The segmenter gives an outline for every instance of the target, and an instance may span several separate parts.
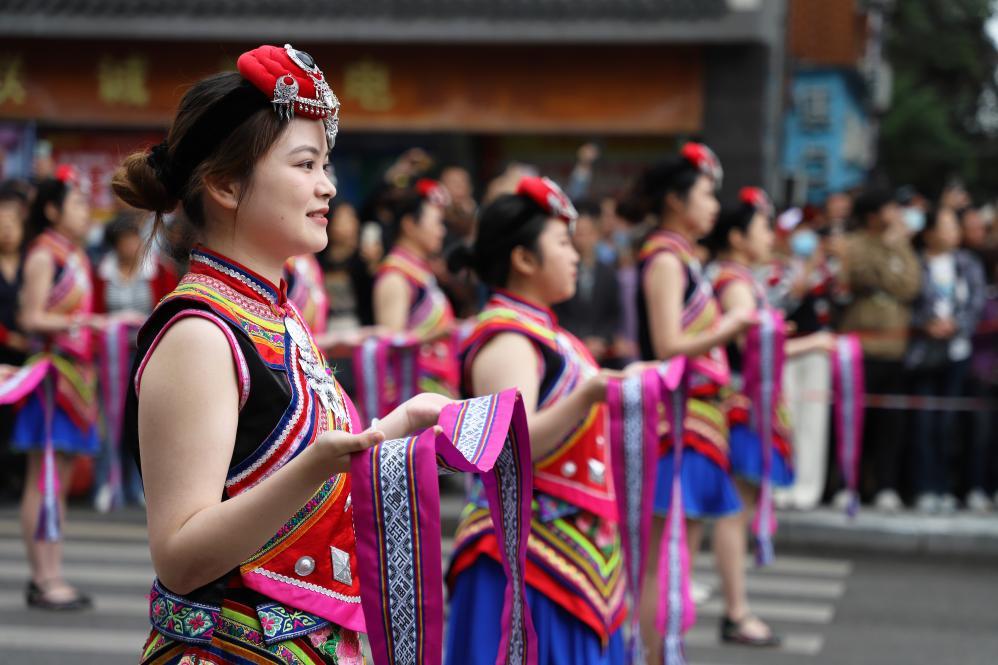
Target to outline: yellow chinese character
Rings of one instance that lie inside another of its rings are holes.
[[[0,104],[11,102],[19,105],[24,103],[26,96],[26,91],[21,80],[21,68],[22,62],[20,54],[0,57]]]
[[[102,57],[98,65],[99,98],[105,103],[138,106],[144,106],[148,104],[150,96],[146,83],[147,65],[146,61],[142,56],[134,55],[123,58],[116,58],[108,56]]]
[[[395,101],[391,94],[390,83],[390,73],[387,66],[370,59],[365,59],[350,64],[344,69],[344,94],[346,98],[356,100],[362,109],[370,111],[388,111],[394,106]]]

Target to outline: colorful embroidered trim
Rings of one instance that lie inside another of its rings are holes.
[[[123,504],[122,487],[122,471],[120,450],[123,419],[129,378],[132,334],[137,326],[115,321],[105,328],[101,337],[99,372],[100,384],[102,391],[105,432],[110,448],[110,461],[108,477],[113,509],[119,507]]]
[[[219,624],[221,607],[197,603],[173,594],[162,587],[157,579],[153,584],[149,597],[150,603],[150,623],[162,635],[185,643],[206,645],[211,643],[214,631]]]
[[[363,418],[367,421],[382,417],[419,392],[419,378],[421,373],[420,344],[414,335],[392,335],[369,338],[354,350],[354,360],[356,389]]]
[[[354,456],[352,463],[353,493],[360,559],[368,563],[360,568],[363,607],[374,660],[377,665],[436,665],[442,658],[443,607],[440,536],[439,468],[477,473],[483,481],[502,550],[507,580],[502,623],[503,632],[497,664],[536,664],[535,635],[525,596],[524,568],[530,520],[532,479],[530,449],[522,400],[515,390],[448,405],[439,418],[440,435],[432,428],[410,438],[388,441]]]
[[[264,642],[269,645],[282,641],[292,639],[315,631],[329,624],[329,621],[308,612],[290,609],[279,603],[270,602],[256,606],[256,612],[262,628]]]

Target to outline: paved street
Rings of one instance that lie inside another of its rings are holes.
[[[793,553],[781,551],[773,568],[749,573],[749,589],[754,609],[786,638],[783,648],[764,652],[721,646],[717,639],[717,627],[722,609],[710,556],[701,556],[695,567],[695,580],[715,590],[699,610],[699,622],[688,637],[691,665],[922,665],[994,665],[998,646],[996,595],[998,591],[998,565],[941,558],[914,558],[897,555],[831,556],[797,547]],[[24,610],[23,589],[27,574],[12,508],[0,509],[0,663],[78,663],[82,665],[133,663],[147,628],[145,595],[152,576],[141,513],[135,510],[105,518],[83,510],[73,511],[68,529],[67,577],[95,595],[97,608],[84,614],[56,615]]]

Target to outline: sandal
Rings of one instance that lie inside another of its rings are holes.
[[[735,621],[726,616],[722,620],[720,628],[720,638],[722,643],[735,644],[746,646],[756,647],[771,648],[780,646],[782,642],[781,638],[771,633],[764,637],[754,637],[745,633],[743,630],[745,622],[754,618],[751,614],[748,614],[738,621]]]
[[[75,611],[89,609],[93,605],[90,597],[75,590],[73,597],[63,600],[53,600],[49,598],[44,588],[31,580],[27,586],[25,594],[26,602],[29,607],[50,611]]]

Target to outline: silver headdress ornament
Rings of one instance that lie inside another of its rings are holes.
[[[284,49],[291,61],[300,68],[313,82],[315,89],[315,98],[307,98],[299,96],[300,86],[295,76],[290,72],[278,78],[275,85],[272,102],[278,115],[289,121],[297,110],[307,116],[322,119],[329,149],[333,148],[339,127],[339,112],[340,102],[331,89],[314,59],[307,53],[294,48],[289,44],[285,44]]]

